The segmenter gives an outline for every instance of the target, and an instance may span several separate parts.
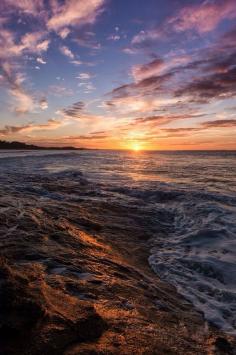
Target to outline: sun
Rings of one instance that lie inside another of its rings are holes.
[[[140,144],[136,143],[132,143],[131,148],[134,152],[135,150],[136,152],[141,150],[141,148]]]

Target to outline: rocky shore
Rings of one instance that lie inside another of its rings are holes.
[[[0,354],[26,355],[53,354],[57,355],[94,354],[220,354],[235,354],[235,344],[233,339],[208,325],[200,314],[169,285],[161,281],[151,270],[147,262],[150,245],[149,238],[141,213],[135,206],[128,209],[114,202],[103,200],[96,195],[91,184],[82,179],[70,179],[64,180],[60,177],[43,178],[28,175],[8,180],[8,184],[1,184],[0,195]]]

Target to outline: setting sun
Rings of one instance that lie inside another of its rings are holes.
[[[136,151],[140,151],[141,149],[141,148],[140,144],[136,143],[133,143],[131,146],[131,150]]]

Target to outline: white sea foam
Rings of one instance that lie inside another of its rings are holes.
[[[162,278],[175,285],[178,291],[194,304],[197,308],[204,313],[206,319],[225,331],[236,334],[236,206],[228,206],[215,202],[215,203],[199,200],[195,196],[195,200],[186,201],[172,209],[175,216],[174,228],[163,241],[153,239],[153,247],[149,258],[149,262],[154,271]]]

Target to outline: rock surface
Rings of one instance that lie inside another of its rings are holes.
[[[34,189],[27,192],[14,189],[10,189],[1,194],[0,201],[0,336],[1,354],[25,355],[56,354],[74,355],[79,354],[205,354],[235,354],[234,340],[207,325],[200,314],[195,311],[190,304],[177,294],[174,288],[159,280],[149,267],[147,262],[148,252],[148,235],[137,210],[130,207],[129,211],[113,202],[107,202],[94,198],[93,202],[85,197],[92,194],[92,188],[81,181],[76,184],[65,184],[61,179],[48,181],[34,180]],[[38,198],[38,188],[51,193],[67,194],[66,202],[56,198]],[[74,200],[74,193],[81,199]],[[67,201],[71,195],[71,203]]]

